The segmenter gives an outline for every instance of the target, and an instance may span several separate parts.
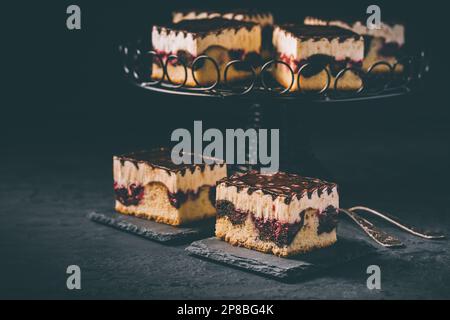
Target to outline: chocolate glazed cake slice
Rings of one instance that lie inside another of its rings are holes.
[[[176,11],[172,13],[173,19],[173,23],[177,23],[183,20],[204,19],[220,18],[232,20],[251,22],[255,23],[261,26],[262,45],[261,52],[261,57],[255,54],[251,54],[245,57],[254,65],[260,65],[262,61],[271,58],[272,50],[272,41],[273,25],[274,21],[272,13],[266,11],[255,9],[242,9],[220,10],[202,10],[193,9],[187,10]]]
[[[172,225],[179,225],[215,216],[216,212],[214,205],[216,182],[227,176],[225,164],[210,164],[174,165],[171,160],[170,151],[166,149],[158,149],[149,151],[140,152],[119,156],[114,156],[113,163],[115,202],[115,209],[120,213],[133,215]]]
[[[365,53],[363,63],[363,69],[367,70],[370,66],[379,61],[383,61],[387,62],[393,66],[403,55],[403,49],[405,42],[405,29],[403,24],[397,23],[393,23],[381,22],[379,29],[368,29],[365,22],[348,20],[348,21],[333,19],[335,20],[328,20],[311,17],[307,17],[303,22],[308,25],[336,26],[345,29],[350,30],[363,36],[365,43]],[[386,67],[381,67],[374,68],[373,72],[383,73],[389,71]],[[399,72],[403,71],[403,66],[399,65],[394,71]]]
[[[310,251],[314,249],[330,246],[337,241],[336,233],[339,198],[336,184],[319,180],[281,172],[267,175],[254,172],[250,172],[242,175],[236,175],[220,180],[217,185],[216,196],[217,219],[216,224],[216,236],[234,245],[241,246],[256,250],[281,256],[287,256]]]
[[[199,55],[207,55],[216,61],[220,70],[220,79],[224,79],[224,70],[228,62],[236,59],[247,60],[251,63],[260,56],[261,46],[261,26],[251,22],[240,21],[218,18],[207,19],[183,20],[170,26],[154,26],[152,33],[152,44],[155,51],[166,61],[170,55],[177,55],[179,59],[169,59],[167,69],[168,76],[172,82],[179,84],[184,82],[186,78],[183,64],[187,66],[187,75],[186,86],[197,86],[192,74],[192,63]],[[209,85],[217,82],[217,70],[211,61],[202,60],[195,65],[195,77],[201,85]],[[253,74],[247,69],[237,69],[235,64],[228,70],[227,80],[232,81],[247,78]],[[152,78],[160,79],[163,75],[163,67],[154,59],[152,70]]]
[[[308,63],[311,65],[304,69],[300,78],[300,85],[303,90],[321,90],[325,85],[327,81],[326,73],[320,71],[326,66],[331,76],[330,87],[332,88],[338,72],[346,67],[353,67],[357,68],[361,67],[364,54],[364,42],[363,37],[351,31],[336,27],[320,26],[309,26],[290,24],[285,25],[276,26],[274,30],[273,39],[274,48],[277,53],[277,59],[282,61],[289,65],[295,74],[295,81],[291,89],[293,91],[298,90],[297,81],[297,73],[304,63]],[[357,90],[362,84],[361,78],[352,71],[349,71],[339,80],[338,89],[345,90]],[[282,64],[277,64],[274,70],[274,76],[279,83],[287,88],[292,82],[292,75],[288,68]]]

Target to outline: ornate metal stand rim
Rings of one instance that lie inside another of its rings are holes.
[[[332,79],[329,69],[324,65],[318,65],[317,74],[325,72],[327,77],[323,87],[319,90],[303,90],[301,80],[305,70],[313,66],[312,62],[302,64],[296,74],[288,63],[280,60],[273,59],[264,63],[258,72],[247,60],[233,60],[228,62],[222,71],[215,59],[205,55],[197,56],[192,62],[189,71],[185,60],[174,54],[169,55],[164,58],[160,53],[153,51],[142,53],[140,49],[131,49],[125,46],[120,46],[119,50],[123,58],[123,69],[126,75],[131,76],[132,81],[144,88],[171,93],[213,96],[220,97],[242,97],[254,94],[267,94],[273,97],[293,99],[313,96],[324,101],[351,99],[360,99],[403,94],[410,92],[409,85],[415,80],[421,80],[425,72],[429,70],[428,63],[423,52],[419,58],[413,56],[400,59],[393,65],[385,61],[377,61],[365,71],[361,68],[351,67],[346,67],[338,72],[332,86]],[[285,87],[277,87],[269,86],[267,80],[267,74],[274,65],[284,65],[291,75],[290,85]],[[211,63],[216,74],[216,80],[203,86],[197,78],[196,70],[202,62]],[[249,71],[249,77],[244,86],[234,86],[229,79],[230,68],[239,64],[243,65],[245,70]],[[357,90],[339,90],[339,83],[347,72],[351,72],[357,75],[361,80],[362,84]],[[368,80],[380,66],[388,68],[388,72],[381,73],[387,80],[377,91],[371,90],[368,86]],[[184,71],[184,81],[174,83],[168,70],[170,64],[175,62],[177,66],[181,66]],[[407,76],[401,83],[394,85],[394,79],[396,75],[404,75],[407,66],[412,70],[416,67],[419,68]],[[157,79],[151,78],[151,69],[156,58],[162,73]],[[190,75],[195,86],[187,85]],[[151,67],[141,67],[144,62],[150,63]],[[396,72],[400,65],[403,69],[403,73]],[[291,90],[297,80],[296,91]]]

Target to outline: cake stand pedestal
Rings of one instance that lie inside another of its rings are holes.
[[[189,69],[194,71],[199,62],[213,63],[219,76],[214,84],[203,87],[199,82],[197,87],[188,87],[183,84],[173,84],[167,74],[167,63],[176,60],[176,56],[165,62],[153,51],[144,52],[138,47],[120,46],[119,49],[122,59],[124,73],[130,83],[144,90],[174,95],[179,95],[225,99],[231,104],[237,100],[248,105],[247,112],[248,119],[246,128],[280,129],[280,170],[299,173],[305,176],[311,176],[329,180],[334,180],[332,175],[314,154],[310,137],[311,131],[303,119],[294,118],[290,116],[291,109],[299,106],[313,108],[320,104],[330,104],[386,99],[398,96],[406,95],[421,88],[429,65],[424,52],[403,58],[395,65],[382,61],[377,62],[366,71],[349,67],[338,71],[333,87],[329,82],[324,84],[323,89],[317,92],[306,92],[302,90],[292,92],[292,84],[297,76],[297,80],[304,70],[312,65],[306,63],[296,74],[284,62],[276,60],[267,61],[257,72],[245,62],[237,60],[230,61],[225,68],[224,79],[220,79],[220,74],[218,66],[213,59],[207,56],[199,56],[193,62]],[[280,87],[271,77],[270,70],[277,64],[284,64],[292,71],[292,83],[289,88]],[[235,64],[239,64],[251,71],[253,76],[244,83],[228,83],[227,78],[227,70]],[[360,76],[362,85],[358,90],[350,92],[344,92],[339,89],[338,82],[349,70]],[[156,58],[163,66],[164,74],[162,79],[156,80],[150,78],[151,65]],[[252,169],[259,169],[257,165],[246,164],[234,166],[234,171],[242,171]],[[313,66],[317,70],[328,73],[326,66]],[[381,75],[376,71],[382,68],[389,68],[388,72]],[[396,72],[399,65],[403,66],[403,72]],[[186,75],[189,70],[187,66],[181,63],[186,70]]]

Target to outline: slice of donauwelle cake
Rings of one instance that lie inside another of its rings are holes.
[[[205,55],[211,58],[217,63],[220,73],[219,80],[223,80],[225,68],[228,62],[238,59],[248,61],[250,65],[257,63],[261,48],[261,26],[256,23],[218,18],[202,19],[184,20],[169,26],[154,26],[152,33],[152,44],[153,48],[167,65],[167,75],[173,83],[179,84],[184,83],[189,86],[197,86],[192,74],[192,64],[197,57]],[[195,78],[201,86],[217,82],[217,70],[213,63],[208,60],[203,59],[194,65]],[[236,64],[230,67],[227,74],[227,81],[244,79],[252,75],[248,67]],[[161,79],[165,72],[158,59],[153,59],[152,72],[152,78]],[[176,55],[178,58],[168,59],[172,55]],[[187,69],[186,75],[184,65]]]
[[[283,87],[288,87],[293,83],[291,90],[294,91],[298,90],[298,73],[303,64],[310,64],[302,69],[300,80],[300,88],[306,90],[321,90],[327,84],[327,76],[323,69],[327,69],[330,75],[330,88],[334,87],[337,74],[346,67],[361,68],[364,55],[364,42],[363,37],[351,31],[333,26],[311,26],[292,24],[286,24],[275,27],[273,35],[274,49],[277,53],[277,59],[288,64],[294,73],[294,79],[288,67],[282,64],[277,64],[274,69],[274,77]],[[356,72],[348,71],[339,80],[337,88],[341,90],[356,90],[362,86],[362,80]]]
[[[330,246],[337,241],[336,233],[339,198],[336,184],[311,178],[302,177],[298,175],[280,172],[273,174],[262,174],[253,171],[240,175],[236,175],[220,180],[217,185],[216,196],[217,219],[216,224],[216,236],[234,245],[243,246],[248,248],[281,256],[287,256],[310,251],[314,249]]]
[[[204,19],[211,19],[219,17],[225,19],[243,21],[252,22],[261,26],[262,47],[261,52],[262,60],[269,59],[271,54],[272,46],[272,36],[274,20],[272,13],[265,10],[257,9],[234,9],[228,10],[224,9],[220,10],[202,10],[198,9],[182,10],[177,10],[172,13],[174,23],[177,23],[183,20]],[[262,63],[261,58],[257,55],[253,55],[253,59],[255,63]],[[236,57],[240,59],[242,57]]]
[[[312,17],[306,17],[304,23],[308,25],[312,25],[335,26],[355,32],[363,36],[365,44],[365,50],[363,64],[363,69],[368,70],[374,63],[381,61],[387,62],[393,66],[400,60],[404,54],[405,36],[405,28],[404,24],[384,21],[380,23],[379,28],[368,28],[365,21],[357,21],[349,19],[324,19]],[[390,71],[385,67],[374,68],[372,72],[383,73]],[[403,71],[403,65],[399,64],[394,70],[396,73]]]
[[[215,216],[216,212],[214,205],[215,195],[215,186],[217,181],[227,176],[226,165],[222,163],[206,164],[187,164],[175,165],[171,159],[171,151],[167,149],[158,149],[149,151],[138,152],[114,157],[113,162],[115,200],[115,208],[119,212],[174,225],[179,225]]]

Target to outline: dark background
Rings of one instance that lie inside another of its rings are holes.
[[[163,23],[169,19],[172,9],[183,7],[253,7],[271,9],[277,21],[301,21],[304,15],[354,16],[364,21],[368,4],[358,1],[287,1],[273,3],[268,1],[42,1],[38,3],[29,1],[5,5],[2,52],[4,67],[0,130],[1,141],[0,198],[1,237],[0,250],[4,250],[0,286],[0,297],[48,298],[95,297],[165,298],[172,297],[256,297],[257,289],[232,294],[242,281],[255,288],[273,286],[278,290],[265,292],[262,297],[291,298],[313,297],[356,298],[448,297],[448,244],[443,242],[441,255],[432,254],[433,267],[418,280],[417,274],[431,261],[406,255],[412,263],[388,261],[392,286],[380,296],[364,291],[364,277],[350,280],[331,278],[331,282],[319,285],[340,286],[348,291],[322,296],[318,294],[302,295],[296,290],[255,276],[201,264],[204,271],[195,282],[181,267],[172,269],[176,276],[167,275],[154,259],[170,264],[173,258],[163,252],[182,255],[182,250],[169,249],[92,225],[84,217],[88,209],[112,206],[111,158],[113,154],[168,144],[173,128],[192,128],[194,120],[203,120],[204,127],[237,128],[245,126],[247,104],[158,94],[137,89],[124,81],[117,49],[118,45],[137,34],[148,32],[154,23]],[[408,96],[367,102],[314,105],[296,102],[290,105],[289,118],[303,122],[300,132],[292,132],[291,147],[308,131],[312,136],[312,144],[317,155],[342,187],[342,206],[361,203],[386,210],[434,229],[449,230],[448,190],[450,133],[447,76],[449,69],[445,6],[439,1],[376,1],[382,11],[382,19],[404,21],[407,27],[407,41],[410,46],[426,48],[431,60],[431,69],[424,89]],[[75,294],[65,290],[65,266],[71,263],[83,265],[88,271],[92,287]],[[82,13],[82,31],[66,30],[66,8],[71,3],[80,5]],[[214,290],[214,273],[228,272],[230,286],[221,295]],[[149,247],[155,255],[140,262],[142,249],[146,254]],[[186,267],[199,271],[197,262],[189,260]],[[121,285],[121,290],[115,291],[114,280]],[[118,239],[131,242],[123,245]],[[310,281],[311,289],[318,285]]]

